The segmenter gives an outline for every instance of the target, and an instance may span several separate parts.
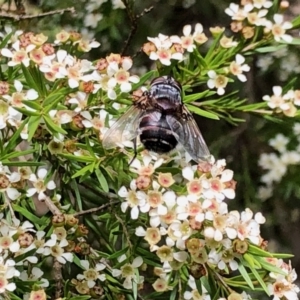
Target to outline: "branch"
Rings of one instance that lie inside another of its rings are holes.
[[[55,259],[53,267],[54,272],[55,286],[55,299],[59,299],[61,296],[63,288],[62,283],[63,279],[62,274],[62,265]]]
[[[132,252],[133,246],[130,240],[130,235],[127,229],[127,226],[125,224],[123,219],[116,213],[114,214],[116,218],[120,223],[123,229],[123,232],[126,238],[128,245],[128,246]]]
[[[86,210],[78,212],[73,214],[74,217],[76,217],[86,214],[93,213],[97,211],[101,210],[111,205],[113,205],[118,203],[121,201],[110,201],[110,202],[100,206],[100,207],[93,208]]]
[[[131,30],[127,39],[125,42],[121,55],[124,56],[135,33],[136,33],[137,27],[137,22],[139,18],[140,18],[147,13],[149,13],[153,8],[153,6],[148,7],[150,8],[145,8],[141,14],[135,15],[129,2],[131,0],[122,0],[122,1],[126,8],[127,13],[131,23]]]
[[[74,7],[69,7],[71,8],[68,8],[57,10],[47,12],[34,15],[18,15],[10,13],[2,12],[0,12],[0,17],[5,18],[12,19],[16,21],[19,21],[24,19],[28,19],[39,18],[51,15],[58,14],[62,14],[66,12],[69,12],[73,14],[76,12]]]
[[[44,201],[44,202],[53,215],[61,215],[63,214],[55,205],[52,201],[50,197],[47,196]]]

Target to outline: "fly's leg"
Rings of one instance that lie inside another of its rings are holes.
[[[137,138],[134,138],[133,142],[134,148],[134,155],[132,159],[129,164],[129,166],[130,166],[137,156]]]

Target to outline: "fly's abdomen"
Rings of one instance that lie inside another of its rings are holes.
[[[159,153],[165,153],[169,152],[175,148],[177,144],[177,141],[174,135],[164,117],[162,117],[158,120],[156,120],[149,115],[142,118],[139,128],[141,129],[140,139],[146,149]]]

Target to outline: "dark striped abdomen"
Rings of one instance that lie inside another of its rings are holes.
[[[142,118],[139,128],[141,129],[140,139],[146,149],[159,153],[165,153],[169,152],[175,148],[177,144],[177,141],[166,120],[165,116],[160,114],[158,119],[153,117],[155,113],[152,113]]]

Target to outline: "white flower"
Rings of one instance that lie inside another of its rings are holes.
[[[185,25],[183,28],[183,32],[184,36],[181,37],[182,47],[188,51],[189,52],[193,52],[194,48],[196,48],[196,46],[193,42],[193,36],[191,34],[192,29],[191,25]]]
[[[237,54],[235,58],[235,61],[232,62],[229,67],[230,71],[233,75],[237,76],[240,81],[245,82],[247,79],[245,75],[241,73],[246,72],[248,72],[250,69],[249,65],[245,64],[242,64],[245,62],[245,58],[242,55],[238,54]]]
[[[2,55],[12,59],[8,62],[8,66],[12,66],[12,67],[20,64],[24,64],[24,66],[28,67],[30,62],[30,58],[28,57],[28,53],[33,50],[36,46],[32,44],[29,44],[25,49],[21,49],[20,46],[20,41],[18,40],[12,44],[13,51],[7,48],[2,48],[1,53]]]
[[[263,201],[271,197],[272,197],[273,194],[273,190],[272,186],[260,186],[258,189],[257,197]]]
[[[254,7],[258,9],[265,8],[269,8],[273,5],[272,1],[264,0],[252,0],[253,4]]]
[[[113,9],[124,9],[126,8],[122,0],[112,0]]]
[[[119,68],[119,64],[116,62],[110,62],[107,68],[107,73],[109,77],[111,77],[108,81],[108,86],[111,88],[115,88],[119,83],[121,92],[127,93],[131,91],[132,87],[132,83],[138,83],[139,81],[139,77],[134,75],[130,75],[128,71],[132,66],[132,60],[128,58],[124,58],[122,61],[122,66],[123,67]]]
[[[106,279],[105,274],[99,274],[99,271],[103,271],[101,270],[105,269],[105,265],[101,263],[96,264],[94,268],[90,268],[90,264],[89,261],[85,260],[81,260],[80,262],[85,271],[84,272],[83,274],[78,274],[77,277],[78,280],[86,280],[89,288],[93,288],[95,286],[97,278],[98,279],[102,281],[103,281]]]
[[[269,141],[269,145],[271,146],[278,151],[282,153],[286,151],[286,146],[289,142],[290,141],[287,137],[282,134],[277,134],[274,138]]]
[[[51,238],[44,245],[45,247],[44,252],[44,256],[51,255],[56,258],[59,263],[64,264],[68,261],[68,262],[72,262],[73,260],[73,254],[68,252],[65,252],[63,248],[67,246],[68,246],[68,241],[65,239],[61,239],[59,242],[57,235],[52,233]]]
[[[171,50],[172,42],[170,38],[169,37],[159,33],[158,37],[153,38],[149,37],[148,38],[149,41],[153,43],[156,47],[156,51],[152,51],[148,57],[152,60],[158,60],[164,65],[171,65],[171,59],[180,60],[184,59],[182,53],[178,52],[173,53]]]
[[[273,35],[275,40],[279,42],[280,41],[282,40],[288,43],[292,42],[293,38],[289,35],[285,33],[286,31],[287,30],[292,28],[293,27],[292,23],[288,22],[284,22],[283,17],[283,15],[277,14],[276,15],[275,13],[274,18],[275,23],[269,22],[266,23],[266,28],[270,30],[271,31]]]
[[[135,273],[135,269],[136,269],[142,265],[143,261],[141,257],[136,257],[131,264],[127,263],[124,265],[119,269],[113,269],[112,272],[112,276],[114,277],[118,277],[120,276],[125,279],[123,283],[123,287],[127,289],[132,289],[132,281],[134,281],[137,283],[142,283],[144,279],[143,276],[139,276],[139,282],[137,276]]]
[[[228,82],[228,78],[223,75],[217,75],[215,71],[211,70],[207,73],[210,79],[208,80],[207,84],[210,89],[217,88],[217,91],[218,95],[223,95],[225,92],[225,87],[226,87]]]
[[[53,180],[48,181],[46,185],[44,181],[46,179],[47,171],[46,169],[42,168],[38,170],[37,175],[33,174],[30,175],[29,180],[30,181],[32,182],[34,187],[28,189],[26,194],[28,198],[32,196],[36,193],[38,193],[38,198],[39,200],[43,200],[47,197],[45,193],[47,189],[52,190],[56,188],[56,185]]]
[[[246,4],[244,7],[240,8],[239,5],[238,5],[234,3],[230,3],[229,8],[227,8],[225,9],[225,13],[230,16],[231,16],[232,20],[241,21],[242,21],[246,18],[248,13],[253,10],[253,5],[251,4]]]
[[[273,93],[275,93],[271,96],[266,95],[264,97],[263,95],[263,100],[267,101],[268,106],[273,109],[278,108],[279,108],[284,111],[289,109],[289,105],[286,101],[287,99],[288,101],[290,97],[288,94],[282,95],[282,87],[280,86],[274,86],[273,89]]]
[[[98,24],[98,22],[102,20],[103,19],[103,15],[100,13],[89,13],[91,14],[87,14],[84,19],[84,23],[85,27],[87,27],[96,28]]]
[[[127,192],[127,190],[124,186],[120,188],[120,189],[118,193],[119,196],[126,199],[126,201],[122,202],[121,207],[122,212],[125,213],[128,207],[132,208],[131,209],[130,213],[133,220],[137,219],[139,215],[139,210],[140,212],[139,206],[144,206],[146,202],[146,194],[142,191],[136,191],[137,188],[136,185],[135,179],[131,181],[130,186],[130,188]]]

